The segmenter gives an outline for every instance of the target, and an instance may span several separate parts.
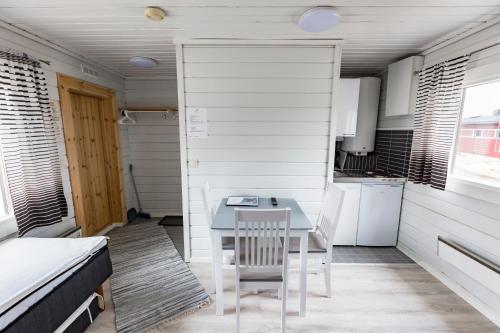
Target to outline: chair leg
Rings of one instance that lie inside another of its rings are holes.
[[[212,263],[212,289],[211,293],[214,294],[216,293],[216,271],[214,263]]]
[[[285,333],[286,329],[286,301],[287,297],[284,295],[286,295],[288,290],[286,278],[284,282],[283,280],[282,292],[283,296],[281,300],[282,300],[281,317],[281,333]]]
[[[278,299],[282,300],[281,299],[283,298],[283,290],[284,289],[280,288],[278,290]]]
[[[236,333],[239,333],[240,331],[240,288],[239,281],[236,281],[236,287],[235,285],[236,295]]]
[[[324,275],[326,291],[327,297],[330,298],[332,297],[331,286],[331,269],[332,255],[332,251],[331,246],[329,250],[325,255]]]

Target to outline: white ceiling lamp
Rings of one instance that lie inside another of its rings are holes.
[[[166,16],[166,12],[162,9],[158,7],[147,7],[145,10],[145,16],[149,19],[153,21],[163,21]]]
[[[302,14],[299,20],[298,24],[303,31],[310,32],[320,32],[328,30],[339,23],[340,19],[340,15],[335,7],[327,7],[323,6],[321,7],[315,7],[308,10]]]
[[[133,65],[142,68],[152,68],[158,65],[158,62],[154,59],[146,57],[139,56],[135,56],[131,58],[130,57],[129,62]]]

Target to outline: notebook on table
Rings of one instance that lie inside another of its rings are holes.
[[[259,198],[256,196],[231,196],[227,198],[226,206],[246,206],[257,207],[259,204]]]

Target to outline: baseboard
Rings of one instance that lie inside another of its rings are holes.
[[[151,213],[151,217],[156,218],[162,218],[166,216],[181,217],[183,216],[182,212],[174,213],[170,212],[170,213],[161,214],[155,213]]]
[[[212,259],[209,257],[190,257],[189,260],[189,262],[194,263],[212,263]]]
[[[94,235],[97,236],[103,236],[107,234],[110,231],[118,227],[122,227],[126,224],[124,223],[112,223],[112,224],[106,227]]]
[[[486,317],[496,325],[500,327],[500,314],[493,309],[482,302],[470,293],[460,285],[438,270],[424,261],[423,259],[419,257],[413,252],[409,249],[402,245],[398,244],[397,248],[413,260],[419,265],[445,285],[447,287],[468,303]]]

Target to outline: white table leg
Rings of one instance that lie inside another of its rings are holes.
[[[301,234],[300,247],[300,304],[299,315],[303,317],[306,313],[306,307],[307,285],[307,266],[308,244],[308,231],[306,231]]]
[[[224,306],[223,283],[223,266],[222,239],[222,235],[220,231],[216,230],[212,230],[213,246],[213,261],[214,269],[213,269],[215,281],[216,315],[224,315]]]

